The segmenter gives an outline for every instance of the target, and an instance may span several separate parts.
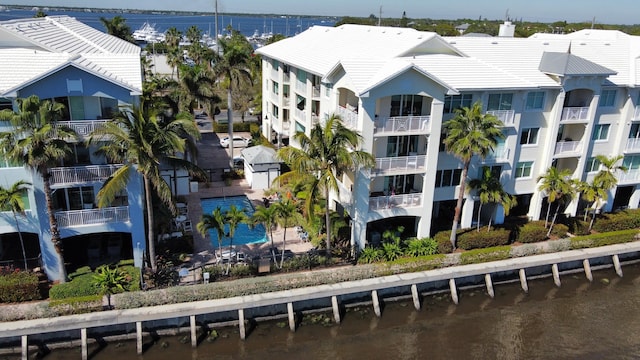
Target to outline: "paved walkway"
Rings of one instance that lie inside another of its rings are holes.
[[[193,225],[194,253],[190,264],[195,267],[207,264],[215,263],[214,251],[218,248],[213,246],[209,237],[204,237],[196,231],[196,225],[202,216],[201,199],[217,197],[245,195],[250,199],[255,207],[262,204],[264,190],[252,190],[245,180],[234,180],[230,186],[225,185],[221,178],[224,169],[228,168],[230,153],[229,149],[224,149],[219,146],[219,139],[216,133],[203,131],[199,146],[198,165],[204,169],[212,169],[213,181],[208,184],[198,183],[198,192],[193,192],[186,196],[189,216]],[[301,240],[294,228],[288,228],[286,232],[286,241],[285,248],[295,253],[303,253],[313,248],[310,243]],[[268,242],[263,244],[235,246],[237,250],[243,252],[251,257],[268,254],[271,244]],[[273,231],[274,244],[281,252],[284,236],[284,229],[279,227]],[[238,157],[242,148],[234,150],[234,155]],[[243,136],[251,136],[247,133],[238,133]]]

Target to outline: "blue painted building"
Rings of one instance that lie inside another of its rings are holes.
[[[41,99],[55,100],[65,105],[64,124],[76,130],[81,137],[74,145],[74,154],[71,159],[61,160],[59,166],[49,170],[55,214],[63,241],[64,257],[68,270],[84,264],[96,264],[126,258],[133,258],[137,266],[141,266],[145,243],[144,191],[141,176],[133,172],[127,189],[109,207],[97,208],[97,194],[103,183],[121,165],[111,163],[103,156],[95,154],[95,148],[87,148],[83,140],[95,128],[108,121],[121,105],[138,104],[142,89],[142,71],[139,47],[94,29],[70,17],[62,16],[4,21],[0,24],[0,109],[17,109],[16,99],[36,95]],[[22,264],[22,255],[18,231],[23,235],[30,267],[42,265],[51,281],[60,279],[59,260],[52,243],[42,178],[19,165],[2,160],[0,166],[0,186],[9,187],[18,180],[25,180],[33,184],[25,194],[26,216],[18,216],[16,224],[12,212],[0,212],[0,265]],[[0,124],[0,131],[11,131],[10,124]]]

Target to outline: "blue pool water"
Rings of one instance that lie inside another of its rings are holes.
[[[249,199],[245,196],[233,196],[231,197],[225,197],[201,199],[201,205],[203,214],[210,214],[219,206],[223,212],[229,209],[231,205],[235,205],[239,209],[245,209],[245,213],[250,217],[254,214],[254,209]],[[235,231],[232,245],[241,245],[263,243],[268,241],[265,228],[261,223],[251,228],[246,224],[239,224]],[[209,233],[212,245],[215,249],[219,246],[217,232],[214,230],[210,230]],[[222,246],[229,246],[230,240],[228,237],[223,237]],[[225,226],[225,233],[228,233],[228,226]]]

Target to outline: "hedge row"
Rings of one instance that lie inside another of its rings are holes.
[[[0,275],[0,302],[4,303],[17,302],[22,302],[41,299],[41,295],[39,289],[39,278],[35,273],[22,271],[3,272]]]
[[[624,230],[606,233],[593,234],[582,236],[578,236],[571,238],[571,248],[576,249],[605,246],[609,245],[634,241],[635,237],[638,233],[638,229],[631,229],[629,230]]]
[[[506,245],[510,243],[511,233],[507,229],[495,228],[490,231],[482,229],[478,231],[475,229],[465,229],[457,231],[457,247],[466,250]],[[453,250],[449,238],[452,231],[442,231],[433,236],[438,245],[438,252],[443,253],[448,253]]]
[[[640,228],[640,209],[630,209],[622,211],[598,216],[595,221],[593,226],[593,230],[603,233],[604,232],[608,232],[631,229],[636,228]]]
[[[95,286],[93,278],[94,274],[92,270],[87,266],[79,269],[75,273],[68,275],[71,281],[55,285],[50,289],[49,294],[50,299],[56,300],[100,295],[99,289]],[[129,262],[121,262],[119,265],[120,269],[126,273],[129,280],[129,286],[128,291],[135,291],[140,290],[140,269],[130,265],[123,265]]]
[[[233,124],[233,128],[234,132],[250,132],[251,127],[251,123],[252,124],[256,123],[253,121],[244,121],[246,122],[239,123],[235,123]],[[214,132],[219,133],[227,133],[228,131],[228,124],[221,124],[217,122],[214,122],[213,127]]]

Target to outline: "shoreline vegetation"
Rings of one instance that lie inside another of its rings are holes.
[[[448,254],[439,254],[407,258],[405,257],[392,261],[377,263],[342,266],[316,270],[277,274],[185,286],[175,286],[156,290],[127,292],[111,295],[112,308],[117,310],[227,298],[238,296],[251,295],[321,285],[328,285],[343,282],[369,279],[391,275],[424,271],[456,266],[504,260],[528,256],[611,245],[637,241],[638,229],[625,230],[570,237],[527,244],[518,244],[476,249]],[[6,322],[102,311],[104,303],[101,296],[84,297],[16,304],[3,304],[0,322]]]

